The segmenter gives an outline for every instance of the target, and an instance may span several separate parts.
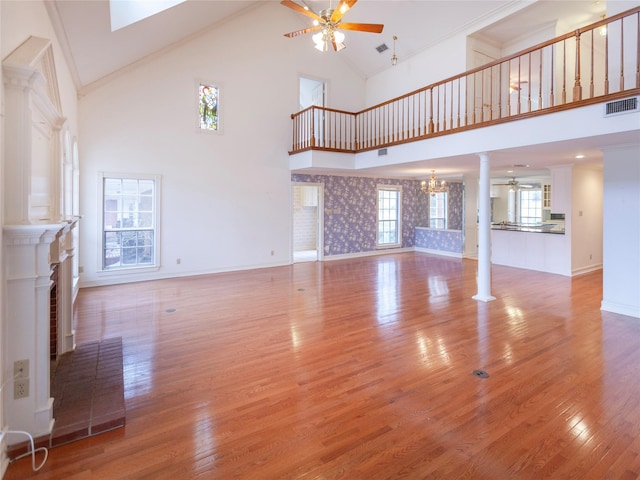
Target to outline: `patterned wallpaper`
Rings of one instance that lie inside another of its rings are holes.
[[[448,196],[447,229],[452,230],[462,230],[463,226],[463,216],[464,194],[464,185],[460,182],[454,182],[450,183],[447,183],[448,189]]]
[[[419,248],[423,248],[431,250],[462,254],[463,247],[462,240],[462,230],[445,230],[422,228],[416,228],[415,246]]]
[[[376,250],[376,217],[377,185],[398,185],[402,187],[402,247],[415,247],[415,228],[428,225],[428,198],[420,189],[420,181],[382,178],[318,175],[292,174],[291,180],[295,182],[309,182],[324,184],[324,256],[359,253]],[[463,191],[461,183],[451,183],[449,187],[449,221],[451,229],[462,227],[462,205]]]

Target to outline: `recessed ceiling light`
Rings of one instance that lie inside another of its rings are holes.
[[[579,154],[574,157],[577,159],[581,159],[585,157],[585,155],[581,154]]]

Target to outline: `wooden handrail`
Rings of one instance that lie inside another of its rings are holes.
[[[516,53],[356,112],[313,106],[291,115],[293,127],[292,155],[310,149],[353,153],[376,149],[515,120],[593,104],[640,93],[640,6]],[[635,28],[636,52],[635,58],[625,57],[625,31],[634,33]],[[620,53],[612,60],[619,63],[619,76],[612,86],[609,70],[618,67],[617,63],[612,66],[609,51]],[[573,76],[573,87],[567,92],[567,75]],[[603,37],[597,33],[600,27],[607,27],[607,35]],[[583,89],[585,80],[589,88]]]

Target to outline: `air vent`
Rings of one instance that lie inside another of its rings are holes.
[[[387,155],[387,148],[382,148],[384,149],[379,149],[378,152],[378,156],[383,156]]]
[[[382,44],[375,48],[379,52],[377,53],[381,53],[389,49],[387,45],[383,43],[384,44]]]
[[[639,111],[638,105],[639,107],[638,97],[631,98],[620,100],[608,102],[605,105],[605,116],[617,115],[627,113]]]

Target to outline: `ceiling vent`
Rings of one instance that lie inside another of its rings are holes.
[[[384,44],[382,44],[375,48],[379,52],[377,53],[381,53],[389,49],[387,45],[383,43]]]
[[[605,111],[604,115],[607,116],[617,115],[627,113],[636,112],[640,110],[639,106],[638,97],[633,97],[631,98],[625,99],[608,102],[605,105]]]

